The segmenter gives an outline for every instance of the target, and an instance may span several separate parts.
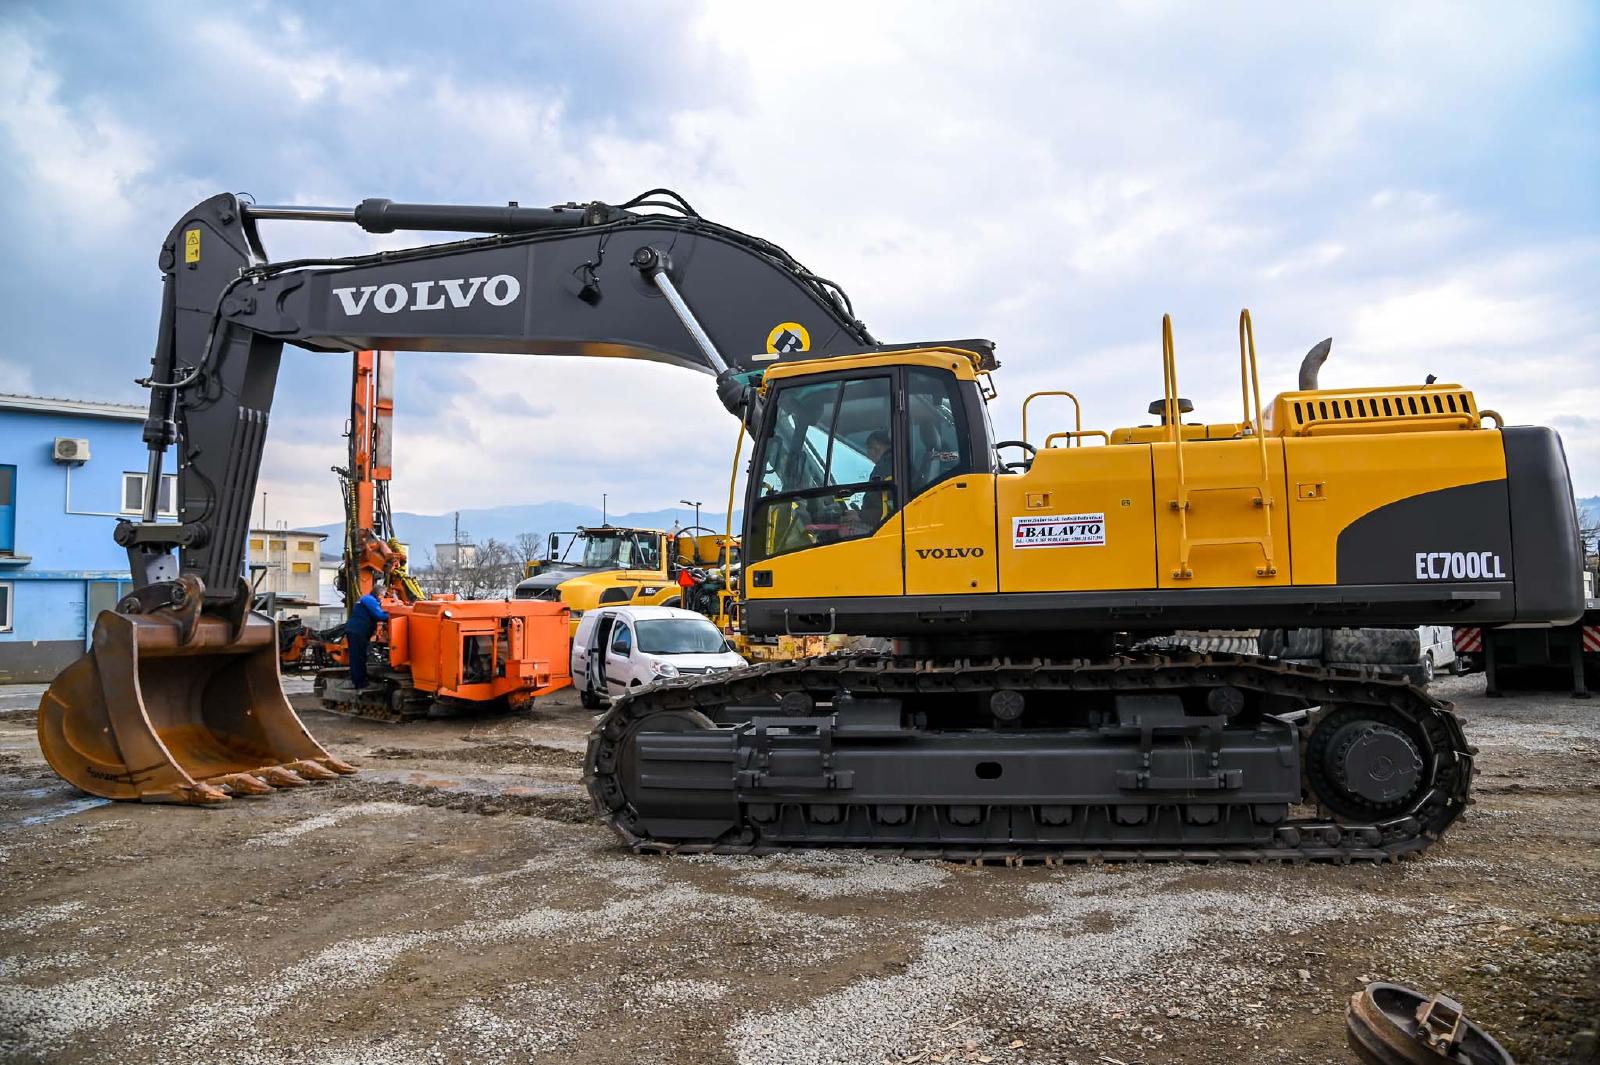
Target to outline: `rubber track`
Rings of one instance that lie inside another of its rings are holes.
[[[611,780],[620,749],[635,724],[662,710],[714,711],[724,705],[767,701],[798,689],[828,700],[842,690],[864,696],[898,696],[1007,688],[1023,691],[1140,693],[1227,684],[1264,693],[1290,696],[1319,706],[1301,722],[1301,749],[1322,714],[1337,705],[1384,707],[1404,715],[1428,738],[1432,777],[1406,811],[1381,821],[1364,822],[1338,818],[1319,805],[1319,817],[1292,819],[1280,826],[1273,846],[1184,848],[1171,846],[1066,848],[1051,845],[884,847],[830,844],[916,858],[1004,864],[1125,861],[1386,862],[1420,852],[1436,840],[1469,806],[1474,754],[1451,707],[1398,678],[1367,671],[1319,668],[1242,655],[1126,654],[1103,660],[901,658],[871,653],[845,653],[808,659],[760,664],[730,673],[665,681],[616,700],[591,731],[583,773],[598,815],[635,851],[660,853],[773,854],[808,848],[726,840],[654,840],[636,835],[626,801],[614,808],[605,795],[621,796],[620,782]],[[1316,795],[1310,773],[1303,778],[1306,795]]]

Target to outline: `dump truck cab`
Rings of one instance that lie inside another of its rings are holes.
[[[571,610],[573,634],[584,613],[602,606],[684,606],[684,590],[678,579],[683,568],[708,564],[717,557],[724,537],[687,535],[655,529],[603,526],[551,534],[549,558],[529,565],[530,573],[515,589],[513,598],[559,601]]]

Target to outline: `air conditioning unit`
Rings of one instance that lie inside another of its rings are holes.
[[[54,439],[53,460],[58,463],[71,464],[82,464],[91,457],[88,439],[58,437]]]

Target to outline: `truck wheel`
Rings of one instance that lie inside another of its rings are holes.
[[[1341,628],[1327,631],[1325,646],[1325,658],[1330,661],[1353,662],[1388,665],[1420,664],[1423,646],[1415,629],[1381,628]]]
[[[1433,681],[1436,672],[1433,652],[1429,651],[1424,654],[1421,664],[1422,670],[1422,685],[1425,686]]]
[[[1313,628],[1298,628],[1285,630],[1284,645],[1278,653],[1281,658],[1316,659],[1324,657],[1325,643],[1325,635],[1323,629]],[[1337,657],[1329,653],[1329,660]]]
[[[581,688],[579,693],[581,706],[586,709],[595,710],[602,708],[603,703],[600,697],[586,686]]]

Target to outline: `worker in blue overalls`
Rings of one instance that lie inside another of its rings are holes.
[[[367,653],[371,638],[378,622],[388,622],[389,616],[375,596],[369,593],[359,599],[347,622],[345,631],[348,645],[348,656],[351,684],[357,691],[368,686],[367,664]]]

